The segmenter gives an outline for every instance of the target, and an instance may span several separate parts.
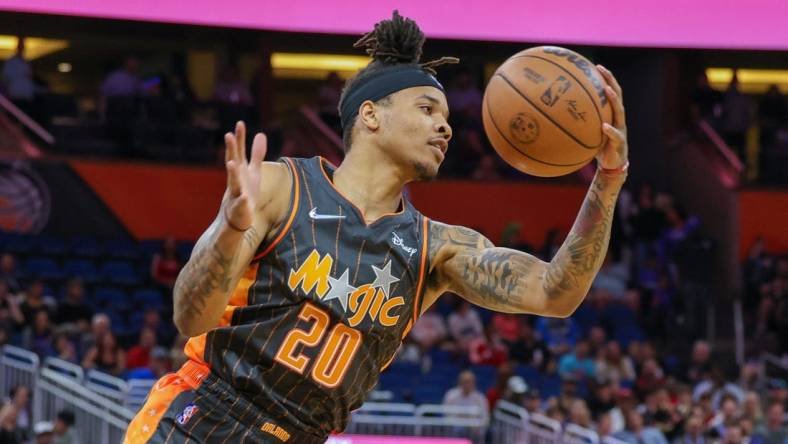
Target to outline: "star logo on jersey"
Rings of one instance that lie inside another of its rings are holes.
[[[307,296],[313,294],[319,299],[325,302],[338,300],[342,308],[348,315],[347,322],[352,328],[368,317],[374,322],[378,322],[384,326],[393,326],[399,321],[401,309],[395,310],[405,304],[404,297],[392,295],[392,285],[401,280],[391,274],[392,262],[388,261],[380,268],[371,264],[375,277],[374,282],[354,286],[349,283],[349,268],[345,269],[338,279],[330,275],[335,259],[329,254],[322,255],[314,249],[297,269],[291,269],[288,278],[288,286],[291,291],[296,291],[300,288]]]
[[[329,301],[334,299],[338,299],[344,310],[347,310],[348,296],[358,289],[348,284],[348,273],[350,271],[346,268],[344,272],[338,280],[328,275],[328,281],[331,288],[329,292],[323,297],[323,301]]]
[[[382,270],[375,266],[371,265],[376,276],[376,280],[372,283],[372,287],[379,287],[384,290],[384,295],[387,299],[389,297],[390,293],[391,284],[396,282],[400,280],[399,278],[396,278],[391,275],[391,263],[392,262],[388,261]]]

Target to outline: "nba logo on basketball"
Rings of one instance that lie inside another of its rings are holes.
[[[187,423],[190,419],[198,410],[197,406],[193,404],[188,404],[184,409],[182,413],[176,417],[177,424],[183,425]]]

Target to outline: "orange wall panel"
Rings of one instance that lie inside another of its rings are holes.
[[[224,169],[141,164],[83,161],[71,161],[70,165],[104,202],[136,239],[157,238],[173,235],[179,239],[194,240],[206,229],[217,213],[226,184]]]
[[[196,239],[207,227],[216,215],[225,186],[225,173],[223,169],[85,161],[75,161],[70,164],[137,239],[161,238],[171,234],[180,239]],[[513,221],[522,224],[521,240],[540,247],[548,229],[557,228],[567,231],[573,222],[586,191],[584,187],[543,184],[505,183],[484,183],[461,181],[439,181],[427,183],[417,183],[409,186],[410,198],[416,207],[431,219],[480,229],[496,243],[505,225]]]
[[[766,242],[766,246],[769,251],[780,252],[788,251],[788,192],[772,191],[744,191],[739,194],[739,224],[740,228],[739,245],[739,257],[744,258],[757,237],[762,236]]]

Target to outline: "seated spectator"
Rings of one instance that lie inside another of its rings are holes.
[[[87,332],[93,315],[93,311],[85,301],[85,291],[83,283],[80,279],[76,278],[70,281],[67,285],[64,298],[58,307],[55,318],[57,323],[61,324],[66,323],[72,323],[76,325],[80,332]]]
[[[22,432],[18,430],[16,425],[17,419],[17,412],[12,403],[6,402],[0,408],[0,443],[9,444],[22,444],[22,442],[17,435]]]
[[[160,309],[153,308],[149,308],[144,311],[142,324],[139,328],[148,328],[153,330],[156,334],[158,343],[167,344],[172,343],[176,333],[172,322],[164,322],[162,321]]]
[[[436,346],[438,346],[446,340],[447,336],[447,332],[446,323],[443,317],[437,310],[434,304],[421,316],[417,320],[408,336],[417,344],[422,351],[426,351]]]
[[[177,253],[177,241],[172,237],[168,237],[163,243],[161,251],[153,256],[151,264],[151,278],[156,282],[167,289],[171,290],[174,286],[176,280],[183,265],[180,260]]]
[[[488,324],[484,329],[484,335],[472,340],[469,345],[469,361],[475,365],[487,365],[498,366],[507,361],[508,357],[508,351],[506,346],[494,331],[492,326]]]
[[[743,412],[742,417],[752,420],[754,424],[761,425],[764,421],[764,415],[762,410],[760,396],[755,391],[750,391],[746,393],[744,403],[742,407]]]
[[[128,379],[159,379],[167,373],[171,371],[172,367],[170,363],[170,353],[165,347],[156,346],[151,350],[148,365],[145,367],[139,367],[130,371],[128,374]]]
[[[21,295],[20,309],[25,319],[25,323],[32,323],[36,313],[40,310],[46,310],[50,315],[54,313],[56,309],[56,301],[50,296],[44,294],[44,284],[42,280],[36,279],[28,286],[28,290]]]
[[[118,345],[115,336],[110,331],[102,335],[95,346],[87,351],[82,363],[82,366],[88,369],[94,369],[116,376],[120,376],[125,371],[126,359],[124,351]]]
[[[53,347],[53,355],[57,358],[73,363],[78,364],[79,362],[77,357],[76,348],[66,332],[61,330],[56,333],[55,334],[52,341]]]
[[[475,408],[486,423],[489,417],[489,413],[487,401],[483,394],[477,390],[475,376],[472,372],[466,370],[461,373],[458,378],[458,385],[447,392],[444,397],[443,401],[443,405],[452,406],[457,406]]]
[[[25,330],[23,334],[23,347],[36,353],[41,360],[54,355],[54,350],[52,346],[53,342],[53,328],[49,318],[49,311],[42,309],[35,313],[31,324]]]
[[[523,317],[519,315],[508,313],[501,313],[499,312],[494,315],[492,319],[495,334],[510,347],[520,339],[522,326],[523,326]]]
[[[568,373],[562,376],[560,393],[556,399],[555,397],[556,404],[560,409],[563,415],[567,415],[570,411],[573,402],[579,398],[578,387],[578,379],[572,373]]]
[[[575,322],[570,318],[539,317],[536,321],[536,329],[542,339],[548,347],[552,354],[562,355],[572,349],[579,338],[580,332]]]
[[[151,350],[157,345],[157,339],[155,331],[150,328],[143,328],[140,333],[139,339],[139,343],[131,348],[128,352],[127,357],[127,368],[132,369],[143,367],[147,367],[149,363]]]
[[[733,382],[729,381],[725,376],[723,370],[716,366],[711,369],[711,373],[693,388],[693,399],[698,399],[702,393],[711,393],[712,397],[712,407],[715,411],[719,409],[724,395],[729,394],[733,396],[738,405],[744,402],[745,392],[737,385]]]
[[[641,415],[638,411],[633,409],[628,412],[626,416],[626,427],[623,431],[615,433],[614,437],[630,444],[667,444],[668,442],[662,433],[657,429],[650,427],[644,427],[643,419]]]
[[[509,350],[510,359],[516,362],[530,366],[544,372],[547,364],[550,360],[551,354],[544,342],[539,339],[531,326],[526,322],[522,324],[520,331],[520,339],[511,346]]]
[[[460,300],[458,305],[454,312],[450,314],[448,319],[449,331],[452,337],[457,343],[461,351],[467,352],[471,341],[483,335],[484,333],[480,317],[476,309],[471,306],[467,301]]]
[[[92,318],[90,331],[81,333],[79,348],[80,355],[86,354],[88,350],[96,345],[104,335],[111,332],[111,320],[105,313],[97,313]]]
[[[786,426],[784,421],[785,409],[782,403],[778,402],[773,402],[768,408],[766,420],[765,424],[757,426],[755,432],[755,439],[761,440],[759,444],[785,444],[788,440],[788,426]],[[753,444],[757,443],[754,439]]]
[[[559,360],[559,373],[563,376],[573,376],[580,380],[589,380],[595,376],[595,363],[589,356],[589,346],[587,341],[581,339],[577,344],[573,353],[566,354]]]
[[[629,357],[622,354],[620,346],[617,341],[609,341],[606,346],[602,357],[596,361],[596,373],[597,377],[605,380],[612,381],[614,385],[618,385],[622,382],[629,383],[633,382],[636,378],[635,370],[632,361]]]
[[[620,299],[624,297],[629,279],[629,271],[626,264],[620,261],[615,261],[614,253],[610,250],[605,258],[602,267],[595,278],[591,288],[605,291],[610,294],[616,299]]]
[[[0,278],[0,326],[11,330],[21,328],[25,321],[24,316],[14,295],[10,293],[7,283],[3,278]]]
[[[716,416],[711,421],[708,428],[715,429],[717,436],[725,436],[727,428],[738,424],[739,414],[739,406],[735,397],[730,394],[724,394],[721,401],[721,406]]]
[[[591,327],[588,334],[588,338],[590,349],[590,356],[595,357],[599,362],[604,356],[604,352],[606,351],[607,341],[607,335],[603,327],[596,325]]]
[[[488,389],[486,393],[489,409],[493,410],[499,399],[501,399],[506,391],[508,382],[513,374],[512,366],[508,363],[505,363],[497,368],[495,383]]]
[[[588,405],[593,417],[598,419],[609,412],[616,407],[615,396],[615,390],[617,386],[609,380],[602,379],[598,376],[588,401]]]
[[[14,416],[16,422],[14,426],[16,438],[20,444],[28,442],[29,436],[29,429],[31,425],[32,417],[30,410],[30,389],[23,385],[17,385],[9,390],[9,401],[6,403],[10,405],[11,410],[8,414]]]
[[[710,444],[703,435],[703,419],[697,415],[691,415],[685,420],[684,429],[684,433],[673,441],[673,444]]]
[[[682,379],[686,382],[694,385],[700,382],[711,371],[711,355],[712,351],[708,342],[701,340],[699,340],[694,343],[693,348],[688,366],[683,372]]]
[[[727,427],[723,436],[723,441],[722,439],[721,444],[745,444],[744,436],[743,435],[743,431],[740,425],[735,423]]]
[[[640,376],[636,379],[635,386],[638,393],[643,396],[661,387],[665,381],[665,376],[663,371],[656,359],[650,358],[644,362]]]
[[[14,256],[9,253],[3,253],[0,257],[0,278],[6,282],[9,292],[13,294],[19,293],[22,289],[22,288],[18,280],[18,271],[16,267],[16,260]]]
[[[585,401],[581,399],[577,399],[571,404],[569,414],[569,421],[582,427],[589,429],[593,427],[590,411]]]
[[[74,429],[75,420],[75,416],[73,412],[69,410],[61,410],[57,415],[54,425],[54,433],[55,435],[54,444],[77,444],[80,442]]]
[[[34,425],[35,444],[54,444],[54,426],[51,422],[45,421],[39,421]]]

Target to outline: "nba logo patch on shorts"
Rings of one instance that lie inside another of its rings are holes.
[[[183,412],[176,417],[177,424],[183,425],[187,423],[194,414],[198,412],[198,407],[192,403],[190,403],[184,408]]]

